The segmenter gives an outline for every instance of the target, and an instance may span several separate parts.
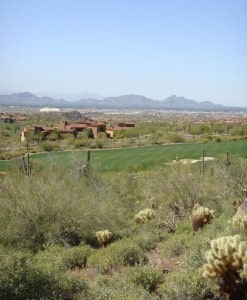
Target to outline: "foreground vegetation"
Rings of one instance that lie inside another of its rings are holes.
[[[75,159],[65,173],[60,164],[44,164],[41,160],[32,162],[32,174],[27,176],[20,170],[13,169],[1,175],[0,186],[1,201],[0,206],[0,299],[172,299],[216,299],[222,297],[222,278],[209,279],[202,276],[204,271],[203,266],[206,262],[205,252],[209,250],[211,240],[225,236],[239,235],[243,241],[247,240],[246,228],[232,225],[232,217],[245,195],[247,188],[246,159],[230,156],[228,164],[223,156],[205,165],[204,177],[196,165],[183,165],[179,162],[173,166],[160,165],[144,170],[124,170],[117,172],[102,172],[96,160],[93,155],[89,171],[82,173]],[[211,223],[194,232],[189,218],[196,203],[214,211]],[[245,299],[246,285],[245,278],[239,282],[242,294],[236,299]],[[98,241],[97,232],[109,230],[109,239]],[[141,148],[131,149],[136,159],[141,156]],[[180,152],[174,151],[173,158]],[[149,217],[144,217],[147,212]]]
[[[59,125],[65,117],[61,114],[30,116],[25,123],[13,124],[0,123],[0,172],[0,187],[0,299],[124,299],[128,300],[151,299],[179,299],[183,300],[206,299],[247,299],[247,210],[242,214],[233,215],[246,196],[247,186],[247,138],[247,128],[245,123],[212,122],[187,120],[179,117],[174,120],[169,116],[144,114],[138,120],[133,119],[137,127],[117,133],[112,140],[101,132],[95,140],[88,137],[86,131],[74,136],[62,136],[60,140],[54,130],[45,140],[35,134],[29,137],[26,144],[20,143],[20,131],[37,123]],[[203,155],[216,158],[209,161],[184,165],[182,159],[199,159]],[[34,154],[28,158],[27,152]],[[90,156],[86,149],[91,149]]]

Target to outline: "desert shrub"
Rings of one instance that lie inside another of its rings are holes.
[[[183,143],[185,142],[185,138],[181,135],[177,134],[173,133],[175,134],[169,134],[168,137],[169,141],[173,143]]]
[[[81,139],[80,136],[77,136],[77,138],[72,140],[74,141],[70,143],[73,144],[75,149],[82,148],[82,147],[87,148],[91,148],[91,145],[93,141],[90,139],[84,136]]]
[[[21,245],[27,247],[35,252],[44,247],[45,243],[52,243],[61,238],[64,231],[69,228],[73,230],[72,222],[68,223],[68,214],[64,214],[64,211],[68,210],[69,206],[66,200],[68,195],[66,191],[61,192],[61,185],[54,177],[50,176],[49,179],[45,177],[37,177],[33,175],[27,178],[20,174],[15,174],[6,177],[4,181],[0,183],[0,189],[3,196],[1,204],[1,224],[6,226],[4,230],[0,229],[0,239],[11,242],[15,240]]]
[[[62,261],[66,268],[73,269],[77,267],[77,268],[81,268],[86,266],[88,257],[89,257],[92,252],[92,248],[90,246],[84,245],[79,245],[81,246],[77,246],[69,248],[66,249],[63,254]]]
[[[141,232],[138,234],[137,234],[131,238],[133,242],[137,245],[143,250],[147,250],[154,249],[156,245],[160,240],[159,234],[148,231],[147,232],[145,231],[146,232]]]
[[[196,235],[191,235],[191,227],[189,232],[187,233],[189,241],[188,246],[186,249],[184,259],[184,265],[196,270],[201,267],[205,262],[205,253],[210,246],[210,240],[224,233],[228,234],[231,230],[231,226],[226,224],[227,216],[222,214],[214,219],[213,223],[206,226],[203,231],[199,231]]]
[[[177,299],[184,300],[207,299],[206,296],[213,296],[212,293],[216,288],[208,281],[201,281],[201,275],[200,271],[188,268],[182,268],[184,269],[179,269],[171,273],[167,278],[164,284],[160,287],[159,291],[162,295],[162,299],[166,300],[170,300]]]
[[[52,284],[47,287],[47,291],[52,294],[56,295],[55,298],[68,299],[73,299],[75,294],[87,291],[87,285],[85,280],[80,274],[72,273],[65,270],[72,267],[76,262],[81,263],[80,258],[76,257],[76,255],[73,256],[69,249],[57,245],[47,248],[43,251],[38,252],[32,259],[32,267],[37,273],[42,274],[49,279]]]
[[[141,286],[150,292],[152,292],[156,290],[157,286],[163,282],[164,280],[164,274],[159,270],[153,267],[147,266],[134,266],[136,267],[128,268],[124,271],[124,275],[126,276],[127,281],[134,283],[136,285]]]
[[[86,143],[83,141],[85,140],[75,139],[73,145],[74,143],[74,148],[76,149],[81,148],[86,146]]]
[[[42,257],[37,258],[28,253],[17,251],[9,251],[9,254],[0,254],[0,261],[1,265],[0,272],[0,299],[38,299],[42,298],[51,299],[74,299],[74,296],[78,293],[85,293],[87,290],[87,285],[85,280],[81,277],[77,277],[67,272],[61,272],[61,266],[56,262],[52,263],[51,260],[47,262],[47,254],[43,260]]]
[[[80,238],[81,242],[86,244],[87,245],[91,246],[93,248],[98,248],[99,246],[99,244],[96,237],[94,232],[86,229],[84,230],[86,231],[80,232]]]
[[[91,299],[100,300],[106,299],[117,300],[121,299],[128,300],[134,300],[141,299],[150,300],[154,299],[152,295],[150,295],[148,291],[143,288],[142,286],[131,283],[126,281],[126,280],[122,275],[121,277],[117,276],[111,279],[108,277],[103,276],[99,276],[95,282],[92,287],[90,296],[86,299],[91,300]],[[84,300],[83,296],[76,299],[80,300]]]
[[[57,128],[54,128],[52,132],[47,135],[46,139],[50,141],[56,141],[59,137],[60,139],[60,135],[59,132]]]
[[[146,190],[151,199],[155,195],[156,202],[156,206],[158,206],[160,211],[164,210],[167,211],[167,206],[170,204],[175,205],[181,208],[185,209],[192,208],[194,204],[198,199],[201,192],[201,178],[192,172],[191,167],[187,166],[179,165],[179,170],[172,168],[158,168],[153,171],[150,175],[149,181],[147,182],[147,186]]]
[[[184,234],[191,235],[191,226],[190,221],[188,217],[181,219],[180,222],[179,222],[175,232],[177,234]]]
[[[34,173],[27,178],[22,172],[18,173],[14,172],[5,177],[0,183],[1,202],[0,203],[0,220],[2,226],[0,228],[0,241],[7,243],[14,243],[28,248],[35,252],[43,248],[47,244],[53,244],[59,242],[65,245],[79,245],[81,241],[97,247],[99,245],[95,236],[95,231],[99,228],[108,228],[112,231],[119,231],[123,228],[126,228],[126,223],[130,220],[133,215],[128,219],[128,209],[127,204],[120,200],[119,196],[107,187],[107,183],[103,183],[101,177],[97,173],[92,173],[87,177],[77,177],[70,173],[62,173],[59,168],[53,170],[49,168],[38,173]]]
[[[165,241],[161,251],[162,251],[162,256],[164,257],[168,256],[169,257],[179,256],[185,253],[189,246],[190,240],[190,236],[186,233],[182,233],[184,234],[174,234],[170,235],[168,239]]]
[[[53,290],[52,293],[52,297],[56,299],[66,299],[70,300],[78,298],[77,297],[77,295],[83,295],[85,299],[86,298],[89,292],[89,288],[86,280],[82,274],[76,273],[65,272],[65,273],[59,276],[58,278],[57,289],[55,289],[55,294]]]
[[[247,165],[247,160],[243,158],[238,158],[231,156],[229,157],[228,161],[229,165],[227,167],[227,160],[225,156],[220,158],[220,160],[216,162],[217,169],[215,168],[216,172],[217,172],[215,177],[221,178],[221,184],[224,185],[225,189],[226,196],[225,199],[229,199],[230,196],[232,201],[236,198],[238,199],[245,196],[245,192],[247,188],[247,175],[246,171]]]
[[[1,264],[0,273],[0,299],[15,299],[19,295],[20,299],[25,298],[23,297],[28,291],[26,282],[29,276],[33,278],[33,275],[29,268],[28,269],[27,261],[31,259],[31,254],[26,252],[16,251],[9,251],[9,249],[7,253],[2,252],[5,251],[2,249],[0,256],[0,266]],[[40,280],[43,284],[41,277],[39,282],[37,279],[38,286],[40,284]]]
[[[121,265],[137,265],[145,262],[146,258],[143,252],[139,246],[134,243],[129,239],[122,239],[111,244],[107,247],[96,250],[88,259],[88,265],[99,268],[102,271],[106,271],[113,267]]]
[[[10,137],[10,133],[6,131],[2,131],[2,137],[6,137],[4,138]]]
[[[54,151],[56,149],[56,145],[53,143],[46,141],[48,142],[42,142],[42,146],[41,144],[43,150],[46,151],[51,152],[49,151]]]

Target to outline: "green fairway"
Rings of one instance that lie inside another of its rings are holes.
[[[227,150],[230,155],[235,155],[240,157],[247,158],[247,140],[239,140],[237,141],[215,143],[195,144],[180,144],[160,145],[140,147],[105,150],[91,150],[91,161],[105,171],[109,170],[132,169],[148,169],[160,164],[170,162],[175,159],[177,154],[179,154],[180,158],[188,158],[199,159],[202,154],[202,150],[203,148],[206,156],[211,156],[216,157],[225,154]],[[60,164],[67,169],[71,164],[82,163],[85,159],[86,155],[85,151],[64,151],[62,152],[53,152],[41,153],[32,155],[31,160],[33,161],[40,160],[48,164]],[[7,170],[12,161],[0,161],[0,171],[4,171]]]

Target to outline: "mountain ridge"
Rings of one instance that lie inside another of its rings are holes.
[[[44,107],[42,106],[65,108],[97,108],[134,109],[160,109],[175,110],[216,111],[247,110],[247,107],[235,107],[225,106],[221,104],[215,104],[209,101],[203,101],[199,102],[194,100],[188,99],[182,96],[180,97],[173,95],[161,101],[145,97],[141,95],[128,94],[115,97],[107,97],[101,100],[92,98],[83,98],[73,102],[62,99],[56,99],[44,96],[42,97],[37,96],[29,92],[23,92],[21,93],[15,93],[8,95],[0,95],[0,105],[13,106],[23,106]]]

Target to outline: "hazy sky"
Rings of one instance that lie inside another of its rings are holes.
[[[227,105],[247,106],[247,0],[87,0],[0,0],[0,90],[8,90],[38,92],[76,93],[91,92],[105,96],[116,96],[126,94],[139,94],[158,100],[162,100],[173,94],[200,101],[206,100]]]

